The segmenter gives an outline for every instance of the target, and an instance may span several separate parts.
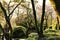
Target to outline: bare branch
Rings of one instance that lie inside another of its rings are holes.
[[[16,6],[9,15],[9,18],[11,14],[12,15],[14,11],[21,3],[20,1],[20,3],[16,5]]]

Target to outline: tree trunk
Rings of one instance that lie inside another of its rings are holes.
[[[4,13],[5,19],[6,19],[6,23],[9,25],[9,29],[12,35],[12,28],[10,22],[9,15],[8,17],[5,9],[2,5],[0,1],[0,6]],[[11,40],[12,40],[12,39],[11,38]]]
[[[31,0],[33,11],[33,13],[35,21],[35,25],[36,27],[35,28],[38,34],[39,36],[40,34],[40,33],[39,29],[37,25],[37,21],[36,14],[34,3],[34,0]]]
[[[3,29],[1,24],[0,23],[0,27],[3,33],[2,38],[2,40],[4,40],[4,29]]]
[[[45,1],[47,0],[43,0],[43,4],[42,11],[41,23],[40,26],[40,37],[43,37],[43,24],[45,12]]]

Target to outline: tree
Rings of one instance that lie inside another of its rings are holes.
[[[45,10],[45,1],[47,0],[43,0],[43,4],[42,11],[41,23],[40,26],[40,35],[41,33],[40,37],[43,37],[43,24],[44,20]]]
[[[3,33],[2,38],[2,40],[4,40],[4,33],[5,33],[3,28],[2,27],[1,23],[0,25],[0,29],[1,29]]]
[[[35,21],[35,25],[36,27],[35,28],[40,38],[40,33],[39,29],[37,25],[36,13],[35,9],[34,0],[31,0],[33,12],[34,17]]]
[[[1,2],[0,1],[0,6],[3,12],[4,12],[4,17],[5,15],[6,22],[8,25],[11,35],[10,34],[11,37],[9,39],[12,40],[11,38],[12,36],[12,27],[10,21],[10,15],[12,15],[14,11],[21,3],[21,2],[16,5],[16,7],[12,10],[13,11],[9,13],[8,11],[9,15],[8,16],[5,8],[4,8]],[[9,37],[7,37],[6,40],[8,40],[7,38]],[[4,36],[6,37],[7,35]]]
[[[7,24],[9,24],[9,26],[12,33],[12,30],[9,17],[8,17],[5,9],[2,5],[0,1],[0,6],[4,13]]]
[[[59,26],[59,21],[60,17],[59,19],[60,15],[60,5],[59,7],[60,3],[60,0],[50,0],[51,3],[55,10],[56,10],[57,18],[57,23]],[[54,5],[55,6],[53,6],[53,5]],[[57,27],[58,27],[58,26],[57,25]]]

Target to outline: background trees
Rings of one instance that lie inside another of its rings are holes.
[[[18,7],[20,3],[19,4],[17,4],[17,6],[14,8],[10,14],[9,5],[8,5],[8,12],[9,14],[7,14],[7,12],[0,1],[0,7],[1,7],[1,9],[2,9],[3,13],[4,13],[5,19],[7,24],[9,25],[7,27],[9,27],[8,31],[7,30],[4,30],[4,36],[5,36],[6,40],[10,39],[9,40],[12,40],[11,36],[12,37],[12,27],[10,22],[10,15],[13,14],[14,10],[16,9],[16,7]],[[8,35],[9,35],[8,33],[10,29],[10,37]],[[7,36],[8,36],[8,37]]]
[[[49,28],[49,27],[53,27],[55,24],[54,24],[54,19],[56,22],[55,17],[56,15],[54,17],[53,10],[52,9],[51,6],[47,6],[47,5],[45,5],[45,2],[47,2],[45,0],[43,1],[43,6],[40,5],[40,4],[39,5],[37,0],[14,0],[12,1],[12,0],[10,0],[8,3],[5,0],[3,0],[3,2],[0,2],[0,12],[1,13],[0,16],[1,16],[1,20],[3,20],[4,19],[4,21],[7,22],[4,24],[4,26],[6,25],[6,27],[8,29],[8,32],[10,31],[11,32],[11,35],[13,31],[12,30],[14,29],[14,27],[21,26],[25,27],[28,30],[26,31],[26,35],[29,34],[28,32],[32,33],[31,32],[37,32],[39,36],[39,37],[42,37],[44,32],[43,31]],[[23,31],[22,34],[24,34]],[[7,27],[9,27],[9,29]],[[20,31],[20,29],[18,31]],[[33,31],[30,31],[33,30]],[[20,33],[18,34],[19,35]],[[7,25],[7,24],[9,24]],[[31,29],[29,30],[29,29]],[[46,9],[45,9],[46,8]],[[59,21],[58,21],[59,22]],[[54,25],[53,24],[54,24]],[[53,25],[53,26],[52,26]],[[5,27],[4,27],[5,28]],[[16,32],[15,32],[16,33]]]

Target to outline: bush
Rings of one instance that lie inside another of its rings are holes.
[[[26,34],[26,28],[22,26],[18,26],[20,27],[14,28],[13,33],[13,37],[24,37]]]

